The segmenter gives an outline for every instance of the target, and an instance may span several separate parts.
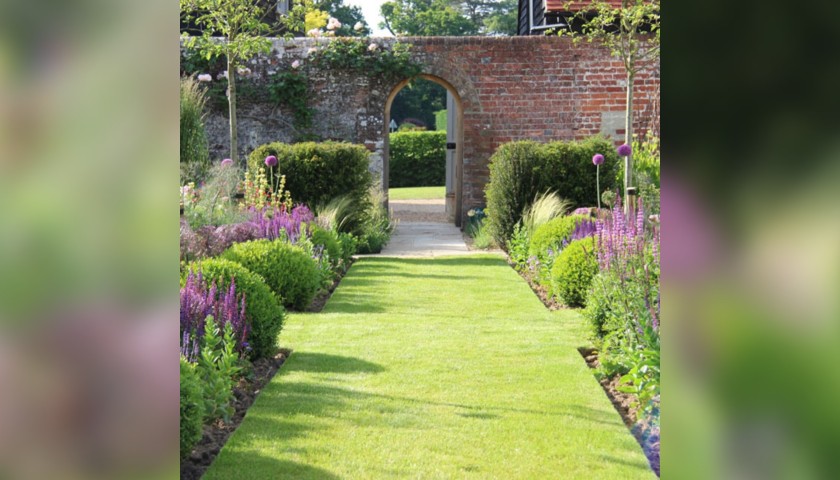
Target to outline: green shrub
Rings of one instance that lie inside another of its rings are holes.
[[[194,77],[182,77],[180,84],[180,181],[182,186],[190,182],[200,183],[206,177],[210,163],[207,137],[204,124],[206,99],[205,92]]]
[[[277,338],[282,328],[285,317],[285,311],[280,300],[271,290],[262,277],[236,262],[220,258],[211,258],[188,264],[182,275],[181,282],[183,286],[188,271],[201,269],[203,275],[208,283],[215,281],[220,291],[225,291],[229,288],[231,279],[235,278],[236,292],[244,294],[246,301],[246,315],[249,327],[247,342],[251,348],[251,358],[255,359],[269,357],[275,353]]]
[[[330,263],[333,268],[337,268],[342,259],[342,248],[337,235],[333,231],[322,228],[313,224],[310,239],[313,245],[319,245],[324,247],[326,253],[328,254]]]
[[[362,234],[359,236],[357,251],[362,254],[379,253],[389,240],[395,226],[391,222],[389,213],[385,208],[383,204],[384,200],[384,195],[380,189],[372,188],[369,192],[369,207],[365,214]]]
[[[351,234],[343,232],[339,234],[339,240],[341,245],[342,255],[342,260],[346,270],[346,268],[350,261],[352,256],[357,252],[358,245],[358,241],[356,237]]]
[[[577,224],[586,217],[579,215],[574,215],[570,216],[557,217],[542,225],[536,228],[531,237],[528,251],[530,256],[535,256],[543,262],[547,251],[550,247],[556,252],[559,245],[572,234]]]
[[[237,366],[238,354],[235,350],[236,343],[231,323],[225,323],[224,330],[220,330],[212,315],[205,318],[205,333],[202,339],[202,347],[197,363],[196,370],[202,382],[203,388],[204,417],[206,422],[221,418],[229,422],[233,412],[232,406],[234,379],[241,369]]]
[[[352,203],[352,211],[341,230],[361,234],[364,212],[369,208],[368,190],[373,184],[373,178],[369,170],[369,152],[364,146],[340,142],[305,142],[291,145],[278,142],[260,146],[251,153],[248,160],[248,170],[256,173],[260,167],[268,169],[264,163],[266,156],[273,155],[279,160],[274,169],[276,175],[286,175],[285,188],[290,192],[295,202],[312,206],[325,205],[334,198],[346,194]],[[272,176],[268,170],[267,175]]]
[[[222,254],[221,258],[236,262],[265,279],[265,283],[279,296],[286,307],[298,310],[304,310],[311,302],[321,285],[321,277],[317,264],[301,247],[289,244],[282,240],[268,240],[264,239],[235,244]]]
[[[595,251],[595,240],[592,236],[571,242],[560,254],[555,260],[551,272],[551,279],[553,291],[567,306],[584,306],[593,277],[598,273],[598,266]]]
[[[390,134],[389,178],[389,188],[425,186],[439,186],[445,183],[446,131],[417,131],[415,132],[399,132]]]
[[[525,267],[528,261],[528,248],[530,241],[530,236],[527,229],[523,227],[521,223],[517,223],[506,245],[509,257],[517,270],[522,271]]]
[[[608,272],[599,272],[593,279],[586,298],[586,307],[581,314],[589,321],[593,336],[597,339],[601,339],[609,332],[605,325],[609,319],[613,317],[613,311],[617,301],[617,290],[613,288],[611,281],[613,276]]]
[[[558,196],[571,202],[573,208],[597,204],[596,169],[592,162],[592,156],[599,152],[606,157],[600,168],[601,191],[615,190],[615,172],[619,165],[618,157],[612,142],[604,138],[595,137],[579,142],[554,142],[542,144],[532,141],[517,141],[501,145],[490,159],[490,179],[485,190],[490,232],[500,245],[505,245],[512,234],[514,225],[519,221],[526,207],[533,202],[537,195],[549,191],[555,191]]]
[[[180,360],[180,457],[183,459],[188,457],[196,443],[200,440],[202,435],[203,415],[204,411],[203,404],[203,390],[194,366],[182,356]]]

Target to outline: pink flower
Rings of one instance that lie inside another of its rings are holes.
[[[307,32],[307,36],[317,38],[321,37],[322,33],[320,29],[316,28],[312,29]]]
[[[225,159],[221,161],[221,166],[226,167],[232,165],[233,162],[232,159],[228,158]]]
[[[599,165],[603,164],[604,160],[604,156],[601,154],[595,154],[592,158],[593,164],[598,165]]]
[[[212,75],[208,74],[200,74],[199,76],[198,74],[197,80],[200,82],[208,82],[212,81]]]
[[[276,157],[272,155],[269,156],[265,158],[265,165],[269,167],[273,167],[277,165],[278,162]]]
[[[299,68],[301,64],[299,60],[295,60],[291,65],[292,68],[295,69]]]
[[[333,31],[341,27],[342,25],[339,20],[333,17],[330,17],[328,21],[328,25],[326,26],[327,30]]]

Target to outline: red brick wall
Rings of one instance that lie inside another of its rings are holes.
[[[626,75],[621,64],[602,47],[583,43],[574,46],[568,38],[552,36],[520,36],[516,37],[407,37],[399,40],[413,44],[412,57],[423,66],[423,73],[440,78],[452,86],[462,100],[464,133],[462,211],[484,204],[484,189],[489,177],[488,160],[500,143],[522,139],[542,141],[581,139],[604,131],[620,144],[623,137]],[[373,153],[372,170],[381,174],[383,170],[384,141],[387,130],[384,121],[386,101],[397,86],[359,73],[322,71],[307,62],[308,50],[329,40],[295,39],[289,42],[277,40],[271,55],[250,61],[254,77],[265,79],[289,66],[293,60],[300,60],[310,79],[310,103],[314,110],[315,133],[324,138],[341,139],[367,145]],[[293,136],[288,127],[291,123],[291,114],[276,106],[243,102],[239,107],[241,154],[246,155],[258,145],[271,141],[289,141]],[[659,74],[657,70],[640,73],[635,82],[634,109],[634,129],[640,134],[650,125],[658,125]],[[216,113],[208,121],[211,132],[211,151],[217,158],[224,158],[227,127],[224,113]],[[371,40],[383,46],[393,43],[394,38],[379,38]]]

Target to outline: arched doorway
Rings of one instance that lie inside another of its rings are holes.
[[[437,76],[426,74],[422,74],[417,77],[439,84],[446,89],[447,129],[447,144],[445,180],[445,211],[449,222],[461,228],[461,223],[463,176],[463,115],[462,100],[456,89],[447,81]],[[391,108],[398,93],[413,80],[406,79],[394,87],[388,96],[385,106],[384,121],[383,175],[382,184],[387,197],[389,187],[390,165],[390,140]]]

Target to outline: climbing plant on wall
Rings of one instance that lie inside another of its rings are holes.
[[[400,80],[414,77],[422,72],[420,65],[413,62],[410,56],[410,45],[402,42],[397,42],[390,48],[385,44],[381,44],[369,38],[361,38],[342,37],[333,39],[323,47],[314,52],[311,58],[314,63],[322,68],[339,70],[356,71],[362,71],[374,76],[379,76],[387,80]]]

